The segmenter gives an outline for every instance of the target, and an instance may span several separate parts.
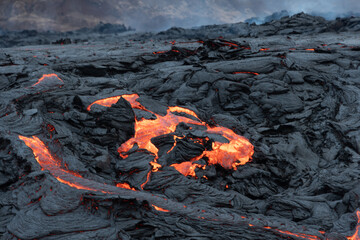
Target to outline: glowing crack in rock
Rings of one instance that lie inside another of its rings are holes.
[[[233,74],[251,74],[256,76],[260,74],[259,73],[253,72],[233,72]]]
[[[155,210],[165,212],[171,212],[169,210],[161,208],[153,204],[151,205],[153,206]]]
[[[53,73],[51,74],[45,74],[34,84],[31,86],[33,87],[47,80],[52,79],[50,80],[55,80],[59,81],[59,85],[63,85],[64,84],[63,80],[59,78],[57,74]]]

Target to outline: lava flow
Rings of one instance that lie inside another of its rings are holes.
[[[161,208],[153,204],[151,205],[153,206],[155,210],[165,212],[171,212],[169,210]]]
[[[104,187],[106,184],[100,184],[90,180],[84,178],[79,174],[70,170],[65,169],[62,165],[60,160],[59,160],[51,154],[49,150],[46,146],[40,139],[35,136],[31,137],[19,136],[19,139],[23,141],[28,147],[32,149],[34,155],[36,160],[39,164],[43,170],[49,171],[58,181],[76,189],[87,190],[105,193],[113,193],[110,191],[106,191]],[[117,187],[132,190],[136,190],[131,188],[128,184],[124,183],[125,184],[117,184]],[[103,187],[96,187],[96,185],[100,185]]]
[[[259,76],[259,73],[253,72],[233,72],[233,74],[252,74],[257,76],[258,74]]]
[[[54,80],[59,81],[61,82],[60,86],[61,85],[64,83],[63,80],[60,79],[57,74],[53,73],[51,74],[45,74],[34,84],[31,86],[33,87],[45,81],[46,80]]]
[[[156,116],[156,119],[152,120],[145,119],[135,120],[135,136],[124,143],[118,148],[118,153],[124,158],[128,155],[126,154],[136,143],[141,149],[145,149],[154,154],[156,163],[158,156],[158,149],[151,141],[152,138],[163,135],[175,132],[177,125],[181,122],[189,124],[204,126],[207,128],[206,132],[210,134],[216,134],[224,137],[230,142],[226,143],[218,142],[216,141],[212,142],[212,150],[206,150],[199,156],[192,159],[188,162],[183,162],[179,164],[170,165],[184,175],[188,175],[195,176],[195,169],[202,166],[193,162],[197,161],[202,157],[207,157],[210,165],[218,164],[227,169],[237,169],[237,166],[247,163],[253,154],[254,153],[253,146],[246,138],[238,135],[228,128],[218,126],[212,127],[201,121],[193,111],[180,107],[168,107],[167,114],[164,116],[154,113],[148,110],[138,102],[135,100],[139,97],[136,93],[129,95],[124,95],[98,100],[88,106],[87,111],[91,110],[92,105],[96,104],[108,107],[117,102],[122,97],[131,103],[132,108],[141,109],[150,112]],[[194,118],[195,119],[174,114],[174,112],[184,113]]]

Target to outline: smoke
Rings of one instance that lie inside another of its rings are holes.
[[[250,18],[263,18],[276,12],[285,10],[291,14],[302,12],[319,15],[329,19],[341,16],[347,16],[349,12],[353,13],[360,12],[360,5],[357,0],[304,0],[300,1],[286,0],[186,0],[179,1],[159,0],[56,0],[49,1],[41,0],[25,0],[21,1],[5,0],[0,1],[0,26],[2,27],[11,26],[13,29],[34,27],[42,30],[70,30],[82,27],[88,27],[96,25],[99,22],[122,23],[128,26],[135,28],[140,31],[158,31],[167,29],[174,26],[188,28],[202,25],[240,22]]]

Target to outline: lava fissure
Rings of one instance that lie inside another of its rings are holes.
[[[40,84],[50,79],[57,79],[55,80],[60,81],[60,84],[58,85],[62,85],[64,84],[63,80],[59,78],[57,74],[53,73],[51,74],[45,74],[39,79],[38,80],[36,83],[31,86],[31,87],[35,87],[35,86]]]

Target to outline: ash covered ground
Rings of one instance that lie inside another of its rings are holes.
[[[261,25],[233,24],[206,26],[194,29],[173,28],[159,33],[102,33],[90,30],[64,34],[28,32],[6,33],[0,53],[0,238],[5,239],[281,239],[359,239],[360,153],[359,135],[360,70],[359,17],[329,21],[303,13]],[[114,27],[106,24],[105,31]]]

